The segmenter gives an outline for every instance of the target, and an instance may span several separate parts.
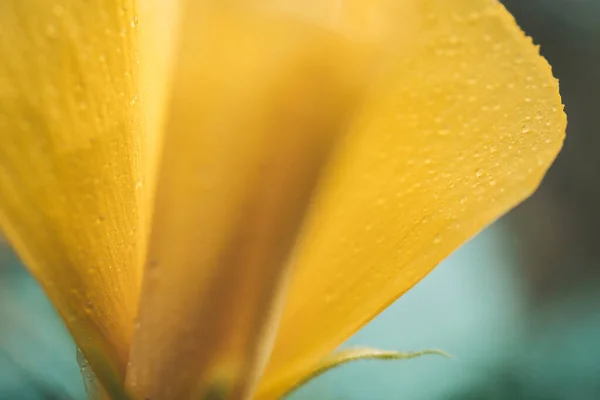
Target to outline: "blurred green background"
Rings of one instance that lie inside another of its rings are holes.
[[[363,361],[341,367],[318,378],[292,395],[292,399],[387,400],[391,399],[430,400],[494,399],[569,400],[600,399],[600,160],[596,153],[600,151],[600,0],[505,0],[505,4],[525,31],[538,43],[561,83],[561,91],[569,119],[568,134],[564,149],[539,190],[533,197],[456,252],[413,289],[350,339],[344,346],[363,345],[404,351],[437,348],[451,352],[453,359],[431,356],[406,361]],[[74,344],[40,289],[5,246],[0,245],[0,400],[83,399],[84,395]]]

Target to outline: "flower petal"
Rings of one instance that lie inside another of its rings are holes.
[[[149,49],[139,45],[140,20],[136,12],[137,2],[124,0],[57,1],[7,0],[0,3],[0,226],[13,246],[43,287],[64,319],[73,336],[99,377],[105,384],[114,383],[113,395],[123,379],[138,301],[142,262],[145,250],[148,197],[143,184],[149,177],[148,137],[144,127],[157,123],[144,115],[141,104],[155,94],[149,90],[139,93],[140,77],[138,62],[146,57]],[[140,18],[150,17],[146,9]],[[148,132],[158,131],[150,126]]]
[[[533,192],[562,145],[566,122],[555,81],[548,66],[502,6],[492,0],[415,0],[415,13],[403,17],[413,23],[412,43],[396,61],[392,62],[336,153],[319,191],[297,250],[297,264],[272,356],[257,397],[273,399],[314,368],[322,358],[417,282],[459,245]]]
[[[362,71],[361,63],[354,63],[354,48],[347,50],[344,40],[318,27],[282,17],[207,9],[191,5],[184,13],[183,33],[168,121],[149,256],[144,282],[138,328],[135,334],[127,376],[128,389],[138,398],[205,398],[215,391],[226,390],[234,399],[249,388],[264,365],[264,351],[272,342],[267,333],[273,318],[277,295],[285,276],[285,267],[317,178],[331,146],[360,90],[353,77]]]

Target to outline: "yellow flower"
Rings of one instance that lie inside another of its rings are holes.
[[[495,0],[196,0],[3,0],[0,5],[0,228],[51,298],[106,391],[116,398],[124,388],[134,399],[197,399],[218,388],[230,398],[275,398],[312,372],[329,352],[417,282],[466,239],[533,192],[561,146],[566,122],[551,69],[504,9]]]

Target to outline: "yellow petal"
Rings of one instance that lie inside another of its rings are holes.
[[[148,171],[146,123],[140,104],[152,95],[151,90],[139,93],[139,57],[146,57],[147,49],[139,50],[139,21],[134,1],[121,0],[61,1],[31,1],[9,0],[0,4],[0,215],[0,228],[46,291],[97,374],[104,383],[115,383],[113,393],[124,376],[141,282],[141,268],[145,247],[148,196],[143,187]]]
[[[415,358],[427,355],[441,355],[447,357],[451,355],[439,350],[426,350],[414,352],[402,352],[363,347],[358,347],[339,350],[330,354],[320,361],[308,375],[304,377],[285,393],[286,396],[290,394],[315,378],[325,373],[330,370],[351,362],[365,360],[403,360]]]
[[[272,356],[257,397],[268,399],[275,398],[308,373],[327,354],[354,332],[416,283],[460,244],[529,195],[537,186],[562,145],[566,123],[557,88],[549,67],[502,6],[492,0],[414,0],[415,13],[403,16],[414,24],[411,46],[391,64],[351,127],[349,134],[336,153],[319,191],[297,250],[297,264]]]
[[[346,52],[345,41],[318,28],[295,21],[243,13],[238,14],[191,7],[184,10],[182,41],[177,63],[158,189],[155,216],[143,289],[138,329],[135,334],[127,376],[127,387],[136,398],[204,398],[222,389],[234,398],[247,390],[264,364],[264,349],[272,343],[267,332],[275,314],[277,294],[285,277],[285,266],[319,172],[344,117],[357,97],[353,76],[360,73],[361,65],[353,63],[353,51]]]

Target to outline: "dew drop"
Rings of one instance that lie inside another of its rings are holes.
[[[526,134],[530,132],[530,128],[527,126],[523,126],[521,132],[524,134]]]
[[[483,175],[483,171],[482,169],[478,169],[475,171],[475,175],[478,177],[481,177]]]
[[[85,313],[89,315],[92,314],[93,310],[93,306],[92,302],[88,300],[84,309]]]
[[[138,17],[134,17],[131,22],[131,24],[130,24],[132,28],[139,29],[139,21]]]
[[[433,238],[433,244],[440,244],[442,240],[440,235],[439,234],[437,235]]]

